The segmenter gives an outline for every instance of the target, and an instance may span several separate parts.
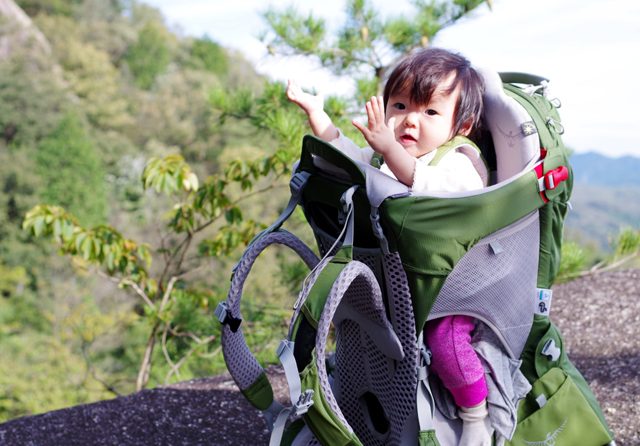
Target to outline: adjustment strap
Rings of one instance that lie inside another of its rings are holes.
[[[290,398],[292,406],[290,407],[282,408],[274,423],[270,438],[269,446],[280,446],[285,427],[288,420],[291,415],[300,416],[307,412],[309,408],[313,405],[313,399],[314,391],[309,389],[302,393],[301,390],[301,383],[294,355],[294,342],[284,339],[281,342],[276,352],[283,366],[289,389]]]
[[[283,367],[288,384],[291,403],[293,406],[297,403],[301,393],[301,383],[294,355],[294,342],[284,339],[279,345],[276,351],[276,353]]]
[[[434,429],[434,414],[435,402],[430,387],[428,379],[428,369],[431,363],[431,353],[422,342],[422,333],[419,338],[420,352],[420,366],[417,367],[417,376],[418,380],[416,400],[419,431],[429,431]]]
[[[272,430],[269,443],[269,446],[280,446],[287,420],[293,409],[292,407],[288,407],[281,410],[281,411],[277,417]]]
[[[299,171],[292,176],[290,183],[291,197],[286,207],[273,224],[256,235],[250,242],[247,247],[248,250],[257,240],[279,229],[282,225],[290,216],[300,202],[302,196],[302,192],[311,175],[309,172]],[[233,266],[231,279],[239,266],[239,262]]]

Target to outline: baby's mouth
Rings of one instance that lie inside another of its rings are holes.
[[[400,142],[404,144],[410,143],[414,143],[418,140],[412,136],[407,134],[399,136]]]

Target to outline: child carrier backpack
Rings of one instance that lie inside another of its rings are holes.
[[[430,355],[421,338],[427,320],[454,314],[470,315],[483,323],[504,356],[505,379],[521,375],[528,392],[509,407],[491,396],[509,391],[509,381],[489,388],[490,419],[518,415],[511,430],[495,436],[497,445],[603,445],[615,443],[599,406],[583,377],[567,357],[560,333],[549,317],[553,284],[559,265],[563,222],[572,188],[572,173],[555,100],[546,97],[548,80],[528,74],[483,72],[486,88],[484,100],[487,138],[479,144],[494,178],[491,185],[481,190],[462,193],[416,193],[371,166],[351,160],[330,145],[310,135],[304,138],[301,155],[291,180],[291,199],[279,219],[252,241],[234,269],[229,294],[215,312],[222,324],[222,349],[228,369],[244,396],[263,413],[271,434],[270,445],[457,445],[462,422],[439,401],[448,399],[429,370]],[[274,243],[290,247],[310,269],[294,306],[290,328],[278,351],[290,389],[290,406],[275,401],[266,373],[247,347],[241,324],[240,303],[244,282],[260,252]],[[281,225],[300,204],[315,236],[320,257]],[[331,324],[335,330],[335,354],[328,354],[326,348]],[[495,363],[486,373],[497,376]]]

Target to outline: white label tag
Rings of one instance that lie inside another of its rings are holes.
[[[537,295],[535,313],[539,315],[548,316],[550,311],[552,298],[552,289],[543,289],[537,288]]]

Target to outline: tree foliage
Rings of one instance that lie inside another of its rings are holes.
[[[96,151],[91,139],[86,132],[77,116],[70,114],[62,119],[56,129],[39,143],[36,158],[37,172],[47,186],[42,190],[40,195],[43,202],[63,206],[77,214],[81,221],[92,223],[104,221],[106,214],[105,172],[100,158]]]
[[[300,55],[318,58],[322,64],[338,75],[349,75],[357,82],[360,99],[367,98],[379,91],[386,72],[400,57],[416,48],[425,47],[440,30],[455,23],[483,3],[492,4],[485,0],[460,0],[454,1],[432,0],[415,0],[413,4],[415,12],[409,17],[394,17],[383,20],[368,0],[348,0],[345,21],[334,36],[328,35],[326,22],[311,15],[302,15],[293,6],[280,10],[271,7],[263,14],[271,30],[261,37],[272,53],[284,55]]]
[[[210,39],[210,38],[206,36],[199,39],[194,39],[192,44],[190,53],[197,65],[201,65],[206,70],[218,75],[225,75],[228,71],[229,61],[225,51],[220,45]]]
[[[135,80],[136,85],[143,89],[147,90],[151,88],[157,76],[167,68],[171,59],[171,53],[167,35],[165,30],[157,24],[153,22],[149,22],[143,26],[138,35],[138,39],[128,50],[125,56],[125,59]]]

